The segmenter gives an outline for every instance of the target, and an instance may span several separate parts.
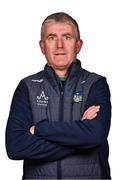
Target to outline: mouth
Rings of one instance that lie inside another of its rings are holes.
[[[62,52],[58,53],[56,53],[54,54],[58,56],[61,55],[66,55],[66,53],[60,53]]]

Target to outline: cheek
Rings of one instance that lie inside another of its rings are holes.
[[[76,46],[72,46],[72,47],[68,49],[68,58],[74,60],[76,58],[77,54],[77,47]]]
[[[47,44],[46,47],[46,52],[48,52],[52,53],[53,52],[55,48],[54,43],[50,43],[52,44]]]
[[[44,54],[47,56],[50,54],[50,47],[49,49],[47,45],[45,45],[43,49]]]
[[[74,52],[77,48],[77,46],[75,42],[70,42],[66,44],[66,49],[71,52]]]
[[[77,49],[76,46],[71,46],[69,47],[68,45],[67,50],[68,51],[70,55],[75,55],[77,53]]]
[[[53,57],[53,55],[54,51],[52,47],[48,46],[46,46],[45,51],[45,55],[47,59],[52,61]]]

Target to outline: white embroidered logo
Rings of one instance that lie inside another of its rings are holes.
[[[32,82],[36,82],[40,83],[44,81],[43,79],[32,79]]]
[[[87,81],[84,80],[80,83],[83,84]]]
[[[44,91],[42,91],[40,95],[41,96],[37,96],[37,105],[40,106],[47,106],[48,102],[48,97],[46,96]]]

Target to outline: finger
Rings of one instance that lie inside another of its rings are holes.
[[[96,113],[100,110],[100,106],[98,104],[97,106],[93,105],[94,106],[89,107],[84,113],[82,117],[82,120],[90,118],[92,118],[92,114],[89,113],[91,113],[95,114]],[[91,116],[90,117],[90,115],[91,115]]]
[[[94,105],[90,107],[85,110],[84,113],[89,112],[87,111],[91,110],[97,106]]]
[[[95,109],[99,109],[101,107],[99,105],[97,106],[94,105],[90,107],[83,113],[88,113],[90,111]]]
[[[86,115],[88,117],[93,116],[95,113],[99,112],[99,109],[96,108],[92,110],[87,112]]]
[[[91,120],[95,118],[97,115],[97,113],[96,113],[88,118],[85,119],[90,120]]]
[[[97,115],[97,113],[96,113],[91,116],[85,117],[87,116],[83,116],[81,120],[86,120],[84,119],[89,120],[90,120],[94,119]]]
[[[98,112],[99,112],[100,108],[99,107],[95,107],[90,109],[89,109],[86,111],[85,111],[83,116],[86,117],[87,117],[91,115],[91,117],[93,113],[94,114]]]

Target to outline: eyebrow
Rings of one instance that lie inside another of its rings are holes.
[[[73,37],[73,35],[69,33],[64,33],[63,36],[69,36]]]
[[[62,36],[69,36],[73,37],[73,35],[67,32],[67,33],[62,34]],[[48,34],[46,37],[48,38],[50,36],[58,36],[56,34],[52,33]]]
[[[52,33],[48,34],[46,37],[48,38],[50,36],[56,36],[56,34]]]

